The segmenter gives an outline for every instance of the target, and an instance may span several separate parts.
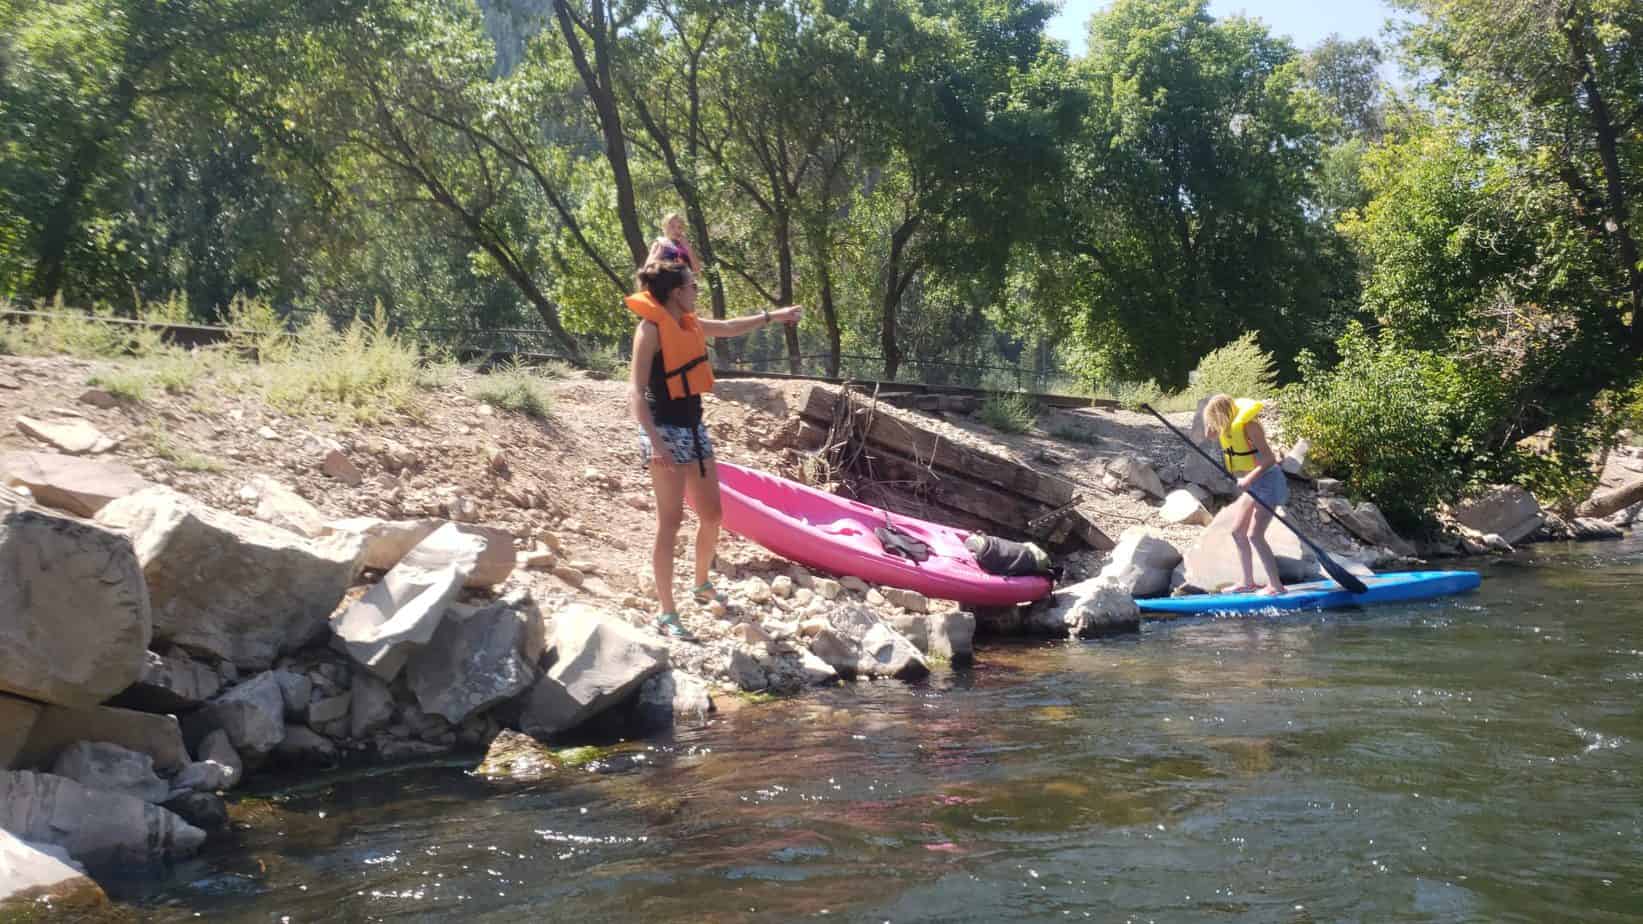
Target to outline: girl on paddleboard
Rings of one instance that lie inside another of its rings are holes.
[[[1235,477],[1241,495],[1234,503],[1232,535],[1239,556],[1243,583],[1226,591],[1233,593],[1253,591],[1258,587],[1253,578],[1252,549],[1259,558],[1269,583],[1258,591],[1264,596],[1286,593],[1274,555],[1265,535],[1274,515],[1249,499],[1251,494],[1274,508],[1288,500],[1289,494],[1287,481],[1258,418],[1263,402],[1242,398],[1234,399],[1224,394],[1216,394],[1204,405],[1205,428],[1218,436],[1226,469]]]
[[[689,638],[678,616],[672,588],[674,544],[682,521],[684,498],[688,494],[700,521],[695,544],[693,599],[703,605],[722,600],[709,579],[722,516],[717,470],[712,445],[702,421],[702,395],[713,388],[714,378],[705,338],[739,336],[775,322],[798,323],[802,309],[796,305],[726,321],[696,315],[697,279],[683,261],[650,261],[636,273],[637,291],[624,301],[640,319],[634,336],[630,377],[630,405],[639,429],[640,456],[650,473],[657,506],[657,531],[653,548],[653,571],[660,612],[655,628],[672,637]]]

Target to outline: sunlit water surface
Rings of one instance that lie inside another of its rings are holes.
[[[985,647],[972,671],[941,671],[926,684],[863,683],[736,711],[669,739],[621,746],[601,765],[537,785],[492,785],[466,775],[467,763],[279,781],[241,809],[250,826],[161,881],[125,887],[126,907],[144,919],[279,922],[391,920],[780,921],[808,918],[848,921],[1643,921],[1643,717],[1643,541],[1628,542],[1538,549],[1506,562],[1482,562],[1484,588],[1462,598],[1357,611],[1151,623],[1136,637],[1114,641]]]

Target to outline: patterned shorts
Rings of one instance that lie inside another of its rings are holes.
[[[670,451],[674,464],[688,464],[714,457],[713,447],[704,424],[699,423],[693,427],[657,424],[656,428],[664,444]],[[638,435],[638,441],[642,465],[648,468],[652,462],[652,445],[648,435],[640,428]]]

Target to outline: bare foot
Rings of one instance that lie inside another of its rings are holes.
[[[1277,596],[1287,593],[1287,588],[1281,585],[1268,585],[1257,591],[1257,595],[1262,596]]]
[[[1241,593],[1245,593],[1256,590],[1258,585],[1252,584],[1240,584],[1226,587],[1222,592],[1230,594]]]

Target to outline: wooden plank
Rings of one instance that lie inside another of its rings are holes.
[[[893,453],[877,450],[868,454],[872,477],[878,480],[900,482],[919,487],[907,491],[920,493],[935,510],[922,517],[970,529],[976,529],[1017,541],[1037,541],[1058,549],[1081,546],[1104,551],[1115,545],[1096,525],[1076,509],[1069,509],[1034,530],[1026,525],[1057,509],[985,484],[931,469]],[[920,516],[922,511],[907,511],[909,515]]]
[[[1052,507],[1062,506],[1070,502],[1075,492],[1072,484],[1064,480],[1041,474],[1017,462],[949,440],[887,414],[874,414],[857,400],[854,410],[857,425],[870,445],[874,443],[908,457],[929,462],[932,466],[969,479],[983,481]],[[821,423],[831,423],[839,397],[830,390],[818,387],[810,391],[802,415]]]

